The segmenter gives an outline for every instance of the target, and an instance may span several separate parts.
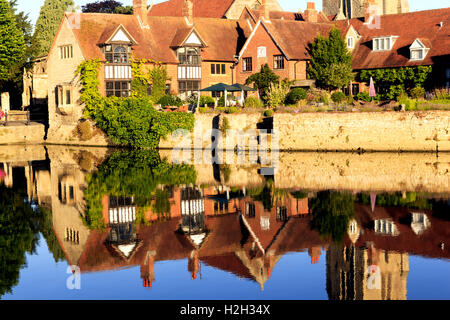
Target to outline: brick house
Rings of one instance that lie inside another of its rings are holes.
[[[165,64],[170,79],[167,84],[167,91],[185,98],[203,88],[222,82],[227,84],[244,83],[248,76],[259,71],[261,65],[266,63],[281,77],[296,81],[296,86],[309,87],[315,82],[308,79],[309,44],[320,34],[325,35],[334,27],[339,28],[354,58],[353,66],[355,71],[370,69],[425,65],[435,65],[434,84],[441,87],[450,86],[449,48],[450,8],[381,16],[378,21],[379,28],[369,24],[370,16],[363,18],[331,21],[310,2],[304,12],[279,12],[273,1],[263,0],[254,5],[240,1],[228,1],[231,7],[239,4],[243,10],[233,19],[226,19],[227,15],[219,12],[224,18],[212,17],[206,14],[205,8],[215,9],[201,1],[173,0],[164,3],[181,9],[170,16],[156,16],[158,5],[147,9],[147,0],[133,0],[134,15],[90,13],[66,13],[54,41],[47,60],[50,136],[53,129],[63,125],[72,126],[82,117],[83,109],[79,100],[81,86],[74,74],[78,66],[85,60],[98,59],[103,62],[100,72],[100,90],[104,95],[129,96],[131,88],[131,59],[152,59]],[[365,88],[355,83],[354,94]],[[195,5],[200,7],[196,12]]]

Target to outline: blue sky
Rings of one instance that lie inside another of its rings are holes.
[[[448,0],[409,0],[410,4],[411,11],[423,10],[441,8],[450,6]],[[39,14],[40,8],[44,2],[44,0],[18,0],[18,6],[19,10],[30,14],[28,15],[34,24]],[[306,2],[309,0],[278,0],[283,9],[287,11],[297,11],[300,7],[303,11],[306,7]],[[76,5],[82,6],[87,3],[94,2],[97,0],[75,0]],[[132,5],[132,0],[117,0],[126,5]],[[320,11],[322,0],[316,0],[316,5]],[[164,2],[162,0],[155,0],[154,3]],[[151,0],[148,0],[150,4]]]

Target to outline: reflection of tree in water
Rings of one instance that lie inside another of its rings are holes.
[[[0,297],[5,294],[12,293],[11,289],[19,283],[20,269],[26,265],[26,253],[31,254],[35,252],[39,237],[39,233],[37,220],[39,212],[35,213],[24,201],[26,193],[22,190],[17,190],[9,189],[0,184],[0,282]]]
[[[312,219],[311,224],[313,229],[318,231],[322,237],[331,237],[336,242],[342,242],[350,221],[354,216],[354,199],[352,194],[341,192],[326,191],[324,192],[319,192],[315,198],[311,199],[310,205],[312,212]]]
[[[42,213],[39,217],[39,230],[42,234],[47,244],[49,252],[51,252],[53,256],[55,262],[65,261],[66,259],[65,255],[60,245],[53,228],[52,214],[51,210],[41,207],[38,210]]]
[[[153,206],[153,211],[160,217],[165,217],[170,218],[170,213],[171,205],[169,200],[170,196],[170,194],[169,190],[165,189],[157,189],[155,193],[155,198]]]
[[[161,185],[170,186],[188,184],[195,184],[197,175],[195,170],[192,166],[186,165],[171,164],[164,160],[161,160],[157,151],[151,150],[135,150],[133,151],[116,151],[100,166],[96,172],[87,176],[87,181],[88,187],[85,192],[85,197],[87,208],[84,220],[87,226],[91,229],[97,229],[101,230],[105,228],[102,216],[102,199],[104,195],[113,196],[134,197],[137,208],[137,223],[144,223],[144,211],[149,208],[153,201],[156,208],[160,213],[167,213],[170,209],[170,202],[168,205],[168,194],[158,188]]]

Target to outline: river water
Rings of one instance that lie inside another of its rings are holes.
[[[88,299],[211,300],[384,300],[450,299],[450,154],[406,154],[384,153],[360,154],[336,153],[280,153],[270,171],[257,163],[211,165],[173,162],[172,151],[131,151],[111,149],[50,146],[0,146],[0,297],[5,300],[23,299],[82,300]]]

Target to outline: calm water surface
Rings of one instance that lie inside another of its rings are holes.
[[[412,154],[280,154],[273,176],[262,176],[259,165],[209,165],[174,164],[170,160],[170,152],[130,151],[37,146],[33,147],[0,147],[0,298],[5,300],[22,299],[162,299],[329,300],[379,300],[450,299],[450,155]]]

